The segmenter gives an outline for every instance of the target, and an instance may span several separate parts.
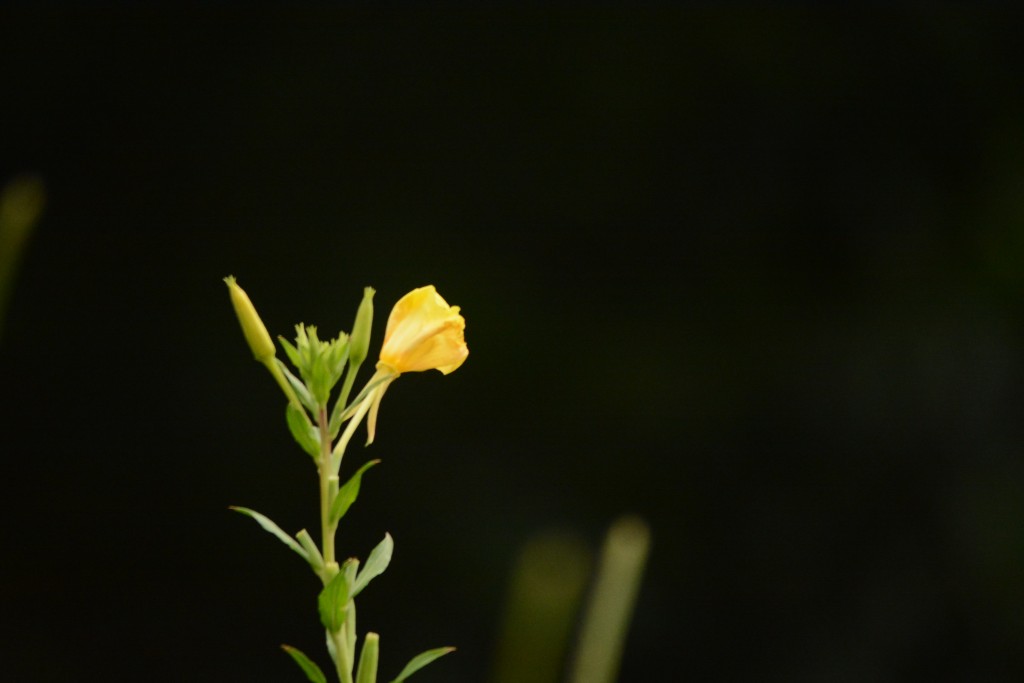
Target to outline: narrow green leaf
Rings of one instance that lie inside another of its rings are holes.
[[[351,591],[351,597],[355,598],[371,580],[385,571],[391,560],[394,545],[392,537],[386,533],[384,539],[371,552],[362,570],[358,575]]]
[[[357,498],[360,490],[362,476],[365,471],[376,464],[380,463],[380,459],[374,459],[364,464],[338,491],[332,503],[329,516],[329,522],[332,527],[345,515],[347,511]]]
[[[346,606],[349,600],[349,583],[345,572],[338,572],[320,593],[318,599],[318,609],[321,622],[326,629],[331,632],[337,632],[344,623],[346,615]]]
[[[297,443],[315,460],[319,459],[320,453],[320,439],[318,429],[312,425],[305,411],[288,402],[286,410],[286,418],[290,432]]]
[[[296,648],[288,645],[281,645],[282,649],[289,654],[306,675],[309,681],[313,683],[327,683],[326,678],[321,669],[302,652]]]
[[[372,632],[368,632],[365,637],[360,656],[355,683],[376,683],[379,653],[379,637],[377,633]]]
[[[423,652],[412,659],[395,679],[390,683],[401,683],[414,673],[435,660],[457,649],[453,647],[442,647]]]
[[[304,549],[292,538],[278,527],[273,521],[261,514],[253,510],[247,508],[236,506],[230,506],[231,509],[250,517],[256,521],[261,527],[275,536],[304,559],[312,564],[308,555]]]

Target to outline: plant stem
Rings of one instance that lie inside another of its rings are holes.
[[[322,553],[325,564],[335,562],[335,546],[334,529],[330,527],[329,518],[331,499],[330,479],[332,472],[332,449],[328,426],[327,410],[325,405],[320,405],[317,418],[320,434],[321,452],[318,464],[320,499],[320,508],[322,543]],[[331,578],[326,576],[325,582]]]
[[[348,652],[343,630],[333,632],[328,631],[328,636],[332,641],[336,654],[336,670],[341,683],[353,683],[351,662]]]

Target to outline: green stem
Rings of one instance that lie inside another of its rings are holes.
[[[329,514],[332,496],[330,482],[332,471],[332,454],[331,441],[328,429],[328,422],[326,406],[320,404],[318,412],[318,424],[320,433],[321,453],[318,465],[320,500],[320,510],[322,542],[322,553],[325,564],[335,562],[335,529],[329,524]]]
[[[332,641],[336,654],[335,663],[338,676],[341,683],[353,683],[351,660],[348,651],[343,629],[333,632],[328,631],[328,636]]]

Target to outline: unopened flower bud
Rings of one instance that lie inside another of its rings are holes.
[[[374,289],[367,286],[364,290],[364,295],[358,309],[349,339],[349,362],[354,367],[360,365],[368,355],[371,333],[373,314],[373,304],[372,300],[375,293]]]
[[[238,286],[233,276],[223,278],[229,289],[231,300],[245,337],[257,361],[267,363],[275,357],[275,348],[270,336],[245,291]]]

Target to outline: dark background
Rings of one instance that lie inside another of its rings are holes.
[[[46,182],[48,205],[24,257],[0,346],[0,681],[300,681],[278,644],[287,641],[325,662],[314,606],[316,583],[302,562],[226,505],[251,505],[292,531],[316,525],[314,468],[285,432],[281,395],[244,346],[221,277],[236,274],[273,334],[289,334],[297,321],[348,330],[364,285],[377,287],[376,347],[391,303],[411,288],[431,282],[466,315],[470,359],[456,374],[404,376],[383,401],[377,443],[350,449],[347,467],[380,456],[338,542],[363,558],[387,529],[397,539],[394,563],[360,600],[360,628],[381,631],[384,676],[422,648],[455,643],[461,651],[416,675],[419,681],[486,681],[516,550],[534,534],[558,528],[596,547],[606,526],[623,511],[641,514],[653,528],[652,549],[620,680],[999,681],[1024,677],[1024,366],[1024,60],[1021,13],[959,6],[890,10],[670,6],[571,8],[220,5],[210,8],[0,9],[0,182],[34,171]]]

